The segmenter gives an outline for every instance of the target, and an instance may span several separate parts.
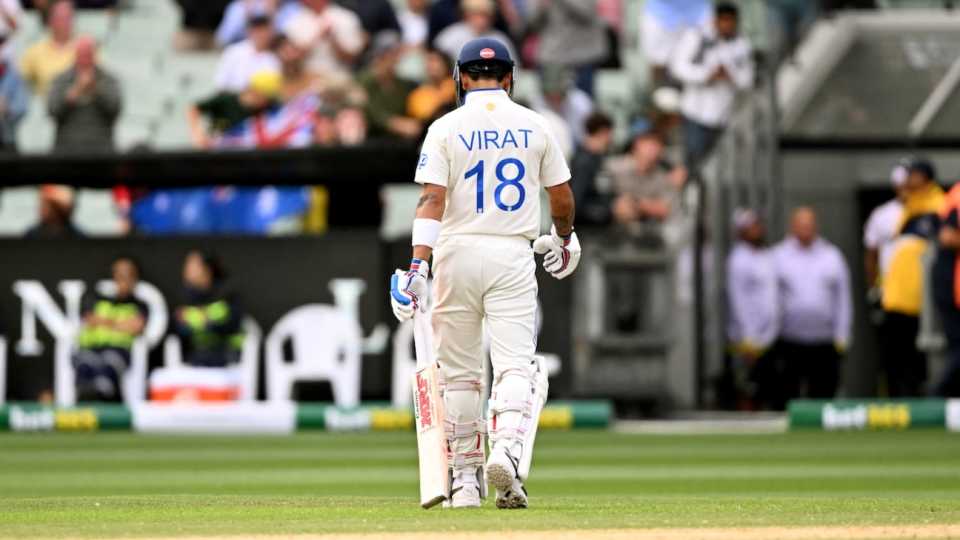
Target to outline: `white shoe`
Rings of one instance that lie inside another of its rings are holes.
[[[455,473],[452,488],[453,493],[449,507],[454,508],[479,508],[481,504],[480,490],[475,473],[465,472]]]
[[[503,449],[494,449],[487,462],[486,471],[486,476],[496,489],[496,507],[503,509],[510,509],[527,508],[528,502],[526,491],[518,476],[517,469],[519,461]]]

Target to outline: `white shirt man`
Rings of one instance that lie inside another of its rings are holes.
[[[684,36],[678,45],[671,68],[673,73],[683,84],[681,110],[684,116],[703,125],[716,128],[725,126],[732,114],[737,92],[751,88],[754,76],[754,65],[750,55],[751,47],[745,38],[738,36],[730,40],[718,39],[713,35],[690,29]],[[721,67],[727,74],[728,79],[715,79],[715,75]]]
[[[785,339],[802,343],[832,344],[843,350],[849,344],[852,319],[852,303],[848,267],[839,249],[827,240],[818,237],[806,246],[793,237],[788,237],[777,246],[775,254],[780,285],[782,310],[781,335]]]
[[[239,93],[246,89],[249,85],[253,75],[262,72],[281,72],[281,62],[271,50],[259,50],[251,40],[247,39],[229,46],[225,49],[217,68],[215,81],[218,90]]]
[[[459,90],[468,90],[463,106],[439,119],[429,128],[417,166],[416,181],[424,186],[413,229],[413,258],[409,272],[392,277],[391,300],[395,315],[402,321],[426,310],[419,300],[427,294],[428,257],[433,254],[434,280],[432,325],[437,356],[446,386],[444,397],[448,426],[453,424],[450,448],[453,455],[453,507],[479,507],[481,488],[479,469],[484,466],[481,408],[483,328],[489,333],[493,383],[489,404],[491,451],[485,475],[496,488],[498,508],[526,507],[527,501],[523,486],[533,445],[533,433],[529,429],[546,394],[537,390],[545,381],[535,359],[537,292],[534,252],[546,253],[544,267],[559,280],[571,273],[579,262],[579,243],[572,229],[573,195],[569,185],[570,173],[558,144],[542,116],[513,102],[503,87],[512,85],[513,60],[504,44],[492,39],[477,39],[465,45],[458,58]],[[555,224],[552,234],[538,238],[540,217],[540,190],[547,188]]]
[[[879,284],[877,279],[886,274],[893,253],[897,236],[902,223],[903,203],[899,195],[875,208],[871,213],[864,227],[863,243],[867,252],[865,256],[868,262],[868,287],[873,287]],[[900,192],[903,188],[909,173],[904,165],[898,165],[891,171],[891,182],[895,190]]]
[[[794,211],[791,221],[791,234],[774,249],[780,295],[780,352],[785,368],[780,377],[784,384],[783,399],[790,399],[804,396],[802,390],[806,388],[805,398],[830,399],[835,396],[840,381],[840,359],[850,344],[853,312],[849,269],[841,252],[835,245],[818,236],[816,216],[811,208],[803,207]]]
[[[434,39],[434,46],[452,58],[457,58],[464,45],[473,39],[482,38],[492,38],[504,44],[507,48],[512,58],[517,58],[516,51],[509,37],[493,27],[495,11],[495,6],[492,0],[464,0],[461,5],[463,20],[449,26],[440,32]]]
[[[297,14],[291,16],[283,31],[297,45],[312,51],[307,63],[308,69],[314,72],[328,74],[340,74],[349,72],[353,61],[363,50],[367,41],[367,36],[356,13],[325,0],[307,0]]]
[[[771,347],[778,336],[779,317],[777,272],[773,251],[762,243],[763,234],[759,219],[754,211],[739,211],[734,221],[741,238],[736,243],[727,260],[727,289],[729,313],[727,330],[728,338],[740,354],[757,356]]]

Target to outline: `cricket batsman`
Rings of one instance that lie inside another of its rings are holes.
[[[413,226],[411,267],[391,280],[391,306],[401,322],[427,310],[429,261],[433,255],[434,281],[432,320],[434,350],[443,383],[446,434],[452,478],[450,507],[479,507],[488,481],[495,486],[497,508],[527,508],[526,481],[540,408],[546,397],[546,379],[535,358],[537,294],[534,253],[544,254],[543,268],[559,280],[573,273],[582,252],[573,227],[574,199],[569,183],[571,175],[560,148],[544,119],[538,114],[511,101],[517,69],[504,44],[492,38],[471,40],[462,48],[454,72],[460,107],[435,121],[429,128],[418,162],[415,181],[423,186]],[[483,323],[489,335],[493,379],[486,421],[482,412]],[[539,236],[541,187],[547,190],[553,224],[550,235]],[[485,434],[490,433],[490,455],[485,464]]]

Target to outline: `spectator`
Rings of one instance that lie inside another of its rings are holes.
[[[0,53],[0,155],[16,152],[16,128],[27,112],[30,99],[29,90],[17,71],[16,67]]]
[[[943,397],[960,397],[960,258],[957,253],[960,249],[960,183],[955,183],[949,192],[940,213],[941,225],[938,236],[938,247],[932,273],[934,297],[947,342],[947,356],[946,369],[933,390],[934,394]]]
[[[79,336],[78,349],[73,359],[76,372],[77,397],[79,401],[118,401],[122,399],[121,383],[123,374],[130,365],[132,347],[135,339],[142,334],[145,327],[148,310],[146,305],[133,296],[139,277],[139,267],[130,257],[118,257],[111,265],[112,279],[117,292],[111,297],[92,293],[84,299],[82,311],[83,319]]]
[[[853,311],[848,266],[838,248],[818,235],[816,215],[811,207],[801,207],[792,212],[790,236],[777,245],[774,252],[780,292],[779,305],[781,309],[779,350],[781,367],[777,378],[783,385],[777,393],[784,401],[777,406],[785,404],[787,400],[803,396],[828,400],[836,396],[840,375],[840,361],[849,346]]]
[[[569,144],[576,145],[583,139],[585,122],[587,118],[593,111],[593,102],[587,93],[573,85],[573,78],[570,70],[561,66],[544,66],[541,72],[541,83],[542,95],[535,95],[531,100],[533,109],[542,113],[548,110],[560,116],[569,127],[573,138]]]
[[[214,32],[220,24],[230,0],[175,0],[182,10],[182,19],[181,28],[174,38],[174,45],[177,50],[187,51],[212,50],[216,44]]]
[[[0,0],[0,62],[4,62],[8,60],[12,50],[10,42],[19,26],[23,13],[19,0]]]
[[[262,71],[280,72],[281,67],[280,62],[271,48],[274,42],[274,32],[271,17],[264,15],[258,15],[250,18],[247,25],[248,33],[248,38],[226,48],[220,60],[215,79],[217,89],[230,92],[240,92],[246,89],[253,74]]]
[[[427,80],[413,91],[408,98],[407,110],[409,116],[423,122],[428,122],[455,108],[456,104],[456,89],[451,73],[452,60],[441,51],[431,48],[426,55],[426,68]]]
[[[56,0],[51,6],[47,21],[49,29],[49,36],[29,47],[24,54],[21,60],[21,74],[31,87],[35,95],[45,96],[54,79],[73,65],[76,51],[76,45],[74,41],[73,26],[74,12],[73,3],[69,0]]]
[[[534,28],[539,29],[540,39],[538,61],[541,66],[562,66],[574,71],[577,87],[591,97],[594,91],[594,73],[596,66],[604,61],[608,56],[608,41],[605,24],[598,16],[597,0],[534,0],[532,4],[531,23]]]
[[[276,0],[232,0],[226,10],[222,20],[216,32],[216,41],[219,46],[225,47],[241,41],[247,38],[248,24],[249,20],[255,17],[266,16],[273,21],[275,29],[283,29],[300,6],[296,1]]]
[[[277,72],[259,72],[251,78],[247,88],[239,94],[221,92],[198,103],[188,111],[188,121],[193,142],[196,147],[205,148],[222,145],[224,135],[238,129],[248,119],[278,106],[277,98],[281,89],[281,77]],[[202,125],[201,116],[206,117],[208,124],[206,128]],[[257,147],[254,143],[249,148]]]
[[[238,362],[244,339],[241,325],[243,314],[237,298],[229,288],[223,268],[218,258],[213,254],[194,250],[187,254],[184,262],[183,275],[186,303],[175,310],[174,329],[183,341],[185,364],[201,367],[224,367]]]
[[[944,203],[944,191],[936,184],[934,167],[928,160],[914,159],[907,164],[908,174],[905,185],[905,197],[886,271],[882,277],[882,305],[884,313],[881,337],[881,355],[887,380],[887,390],[890,397],[916,397],[925,394],[924,387],[927,376],[927,356],[918,349],[919,318],[923,306],[924,256],[930,244],[936,237],[939,225],[938,214]]]
[[[657,225],[667,220],[671,214],[680,189],[686,179],[686,170],[681,166],[673,166],[663,158],[664,144],[661,136],[646,125],[642,125],[635,128],[628,155],[609,159],[603,173],[610,178],[615,198],[611,207],[613,221],[633,235],[648,235],[651,231],[649,224]],[[659,236],[660,229],[656,226],[654,235]]]
[[[494,28],[496,10],[493,0],[462,0],[461,8],[463,13],[461,21],[451,25],[437,35],[433,42],[434,47],[443,51],[451,58],[457,58],[463,46],[470,40],[483,37],[494,38],[504,43],[510,52],[511,58],[519,58],[511,39],[504,33]]]
[[[367,39],[357,15],[353,12],[334,4],[329,0],[301,0],[302,6],[285,27],[283,32],[299,46],[312,52],[308,62],[308,68],[315,72],[324,74],[349,73],[355,61],[366,45]]]
[[[874,209],[871,213],[865,225],[863,241],[865,248],[864,258],[866,282],[871,291],[868,296],[875,297],[879,301],[882,286],[881,277],[886,274],[897,234],[898,228],[902,220],[903,204],[907,194],[905,186],[909,172],[907,168],[908,162],[904,160],[893,168],[890,178],[895,194],[890,200]]]
[[[367,94],[367,101],[365,112],[371,136],[382,136],[413,140],[421,135],[423,128],[422,122],[407,115],[407,104],[410,94],[415,88],[415,84],[397,77],[396,68],[402,50],[397,39],[390,36],[382,36],[381,43],[377,43],[373,52],[373,59],[370,69],[360,77],[359,82]]]
[[[886,274],[901,221],[906,190],[905,185],[908,173],[906,160],[902,160],[891,170],[890,179],[896,196],[885,203],[873,209],[864,227],[864,270],[867,288],[866,299],[871,324],[875,326],[878,332],[883,332],[882,282],[881,278]]]
[[[678,44],[685,33],[689,30],[699,29],[706,33],[709,29],[712,21],[711,0],[646,0],[641,18],[640,35],[641,47],[646,60],[652,67],[652,79],[655,87],[668,82],[668,69]]]
[[[727,260],[727,296],[729,312],[727,330],[734,387],[738,392],[740,408],[772,408],[780,406],[780,397],[776,395],[777,381],[776,359],[770,354],[778,333],[778,296],[776,267],[773,253],[766,244],[766,230],[760,216],[754,210],[740,210],[735,214],[734,223],[738,238]]]
[[[55,150],[62,151],[112,150],[114,126],[121,110],[122,100],[119,83],[115,77],[98,66],[96,44],[92,38],[84,37],[77,40],[75,66],[53,80],[48,102],[49,113],[57,123]]]
[[[427,15],[429,6],[429,0],[407,0],[405,9],[398,14],[398,20],[400,25],[402,38],[405,45],[415,47],[422,47],[426,45],[428,33],[428,19]]]
[[[461,21],[463,12],[463,0],[433,0],[428,13],[428,27],[427,44],[433,44],[440,33],[447,28]],[[496,0],[496,4],[500,7],[494,22],[493,27],[505,33],[508,31],[518,33],[522,30],[523,23],[518,8],[514,4],[515,0]],[[527,0],[518,0],[524,2]]]
[[[66,186],[46,185],[40,188],[39,199],[39,223],[26,232],[25,237],[31,239],[66,239],[79,238],[84,235],[72,224],[72,217],[75,206],[75,199],[73,189]]]
[[[587,119],[585,125],[586,135],[577,147],[571,162],[571,185],[574,193],[577,212],[577,221],[582,224],[605,225],[609,223],[611,218],[611,203],[609,195],[602,193],[597,184],[597,179],[609,152],[613,141],[613,123],[610,117],[601,112],[594,112]]]
[[[737,90],[748,90],[753,85],[754,69],[749,42],[738,34],[739,14],[735,5],[727,3],[717,5],[714,26],[710,31],[690,30],[683,37],[677,46],[671,66],[672,72],[683,84],[682,105],[685,160],[688,167],[697,167],[708,154],[732,115]]]

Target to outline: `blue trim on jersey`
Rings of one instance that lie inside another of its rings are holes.
[[[398,281],[399,276],[395,274],[391,277],[391,294],[392,298],[402,305],[407,306],[412,302],[412,299],[401,294],[398,288]]]

